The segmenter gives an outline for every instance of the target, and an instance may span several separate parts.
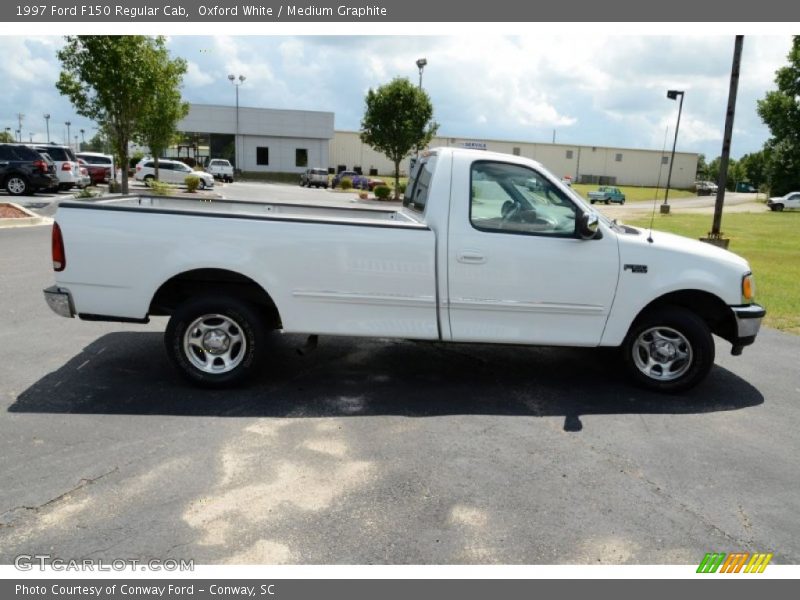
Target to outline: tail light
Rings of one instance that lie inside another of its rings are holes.
[[[141,170],[142,168],[142,167],[138,165],[137,164],[136,169],[137,172]]]
[[[72,164],[69,162],[64,162],[62,165],[61,170],[64,171],[71,171],[72,169]]]
[[[52,253],[53,267],[54,271],[59,272],[64,270],[66,266],[66,258],[63,238],[59,224],[54,222],[52,233]]]
[[[43,160],[36,160],[33,164],[34,168],[38,170],[41,173],[47,173],[48,169],[48,167],[47,163]]]

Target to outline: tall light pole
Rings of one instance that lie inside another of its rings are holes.
[[[242,85],[246,78],[245,76],[239,74],[238,79],[234,74],[229,74],[228,77],[229,81],[235,86],[236,92],[236,110],[235,141],[235,157],[234,162],[237,169],[241,172],[241,166],[239,160],[240,155],[239,148],[239,86]]]
[[[71,145],[70,136],[70,129],[71,123],[70,121],[66,121],[65,124],[67,128],[67,145],[69,146]]]
[[[50,142],[49,124],[50,114],[46,113],[43,115],[46,122],[47,140],[48,145]]]
[[[674,100],[679,96],[680,96],[679,108],[675,133],[669,166],[668,175],[666,186],[664,203],[662,205],[660,211],[663,214],[667,214],[670,212],[670,208],[668,204],[668,196],[670,187],[677,141],[682,110],[682,106],[685,92],[678,90],[669,90],[667,93],[667,98]]]
[[[81,138],[81,144],[78,148],[78,152],[82,151],[83,145],[85,145],[85,129],[81,128],[80,130]]]
[[[22,131],[19,129],[18,128],[15,132],[16,136],[16,140],[19,142],[22,142]]]
[[[419,73],[419,88],[422,89],[422,79],[424,67],[427,65],[427,61],[425,57],[419,58],[416,62],[416,66],[418,67]]]

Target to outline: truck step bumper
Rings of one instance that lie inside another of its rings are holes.
[[[69,290],[56,286],[52,286],[43,290],[44,296],[47,303],[51,310],[57,314],[64,317],[71,318],[75,316],[75,312],[73,302]]]

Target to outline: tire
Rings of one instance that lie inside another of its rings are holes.
[[[9,195],[14,196],[20,196],[29,193],[30,185],[25,177],[19,174],[13,174],[8,177],[5,183],[5,188]]]
[[[200,190],[204,190],[206,189],[206,185],[204,181],[201,178],[198,186]]]
[[[610,204],[610,200],[606,199],[605,201],[605,205],[609,205]]]
[[[623,205],[625,204],[625,200],[624,199],[620,201],[620,204]]]
[[[638,318],[631,328],[622,346],[624,364],[628,373],[637,384],[649,390],[665,393],[676,393],[692,388],[705,378],[713,365],[715,356],[715,346],[709,327],[699,316],[687,309],[676,306],[663,306],[649,311]]]
[[[773,209],[771,210],[778,212],[782,212],[784,209],[784,205],[782,204],[773,204],[771,208]]]
[[[590,202],[593,206],[594,205],[596,201],[593,199],[591,199]]]
[[[221,388],[240,384],[254,373],[264,351],[266,332],[263,319],[253,306],[234,297],[220,296],[204,296],[188,300],[177,309],[171,317],[165,332],[164,341],[170,360],[185,379],[198,386],[209,388]],[[217,344],[216,351],[211,348]]]

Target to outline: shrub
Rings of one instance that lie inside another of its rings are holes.
[[[78,192],[80,193],[75,194],[75,198],[79,198],[83,199],[92,198],[99,195],[93,191],[90,187],[85,187]]]
[[[186,188],[189,193],[195,193],[199,187],[200,183],[200,177],[193,175],[188,175],[185,179]]]
[[[108,189],[109,193],[120,193],[121,191],[121,184],[113,180],[109,182]]]
[[[376,198],[383,200],[388,199],[391,193],[391,189],[387,186],[376,186],[373,191]]]
[[[407,185],[407,183],[405,182],[400,182],[398,185],[398,191],[401,195],[405,193]]]
[[[173,193],[173,188],[170,184],[151,179],[148,184],[153,193],[157,195],[168,196]]]
[[[351,179],[352,178],[346,177],[342,178],[339,184],[342,190],[348,190],[352,188],[353,187],[353,183]]]

